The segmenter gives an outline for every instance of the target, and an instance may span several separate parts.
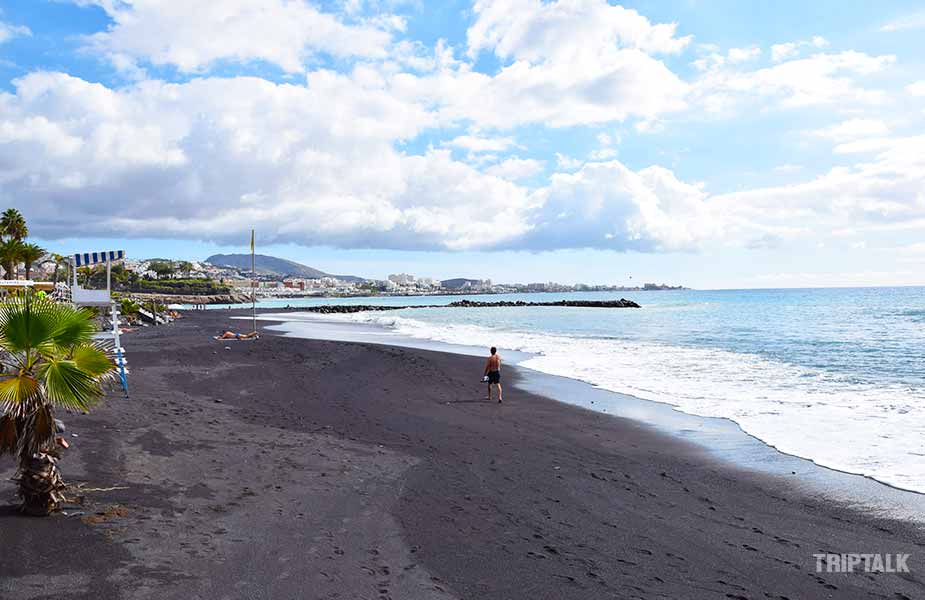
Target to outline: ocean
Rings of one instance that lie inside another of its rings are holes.
[[[531,354],[521,365],[538,371],[585,381],[598,387],[664,403],[691,414],[732,419],[745,431],[777,449],[832,468],[865,475],[906,490],[925,491],[925,288],[895,288],[674,291],[466,296],[471,299],[551,301],[561,299],[632,299],[643,305],[641,309],[618,309],[546,307],[462,309],[432,308],[310,317],[371,324],[408,337],[444,343],[514,350]],[[306,300],[262,303],[263,307],[328,303],[446,304],[461,296]]]

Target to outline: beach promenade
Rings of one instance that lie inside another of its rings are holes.
[[[144,329],[123,338],[132,366],[130,400],[113,394],[91,415],[63,415],[72,446],[61,464],[66,480],[86,488],[84,505],[46,519],[21,518],[12,508],[13,484],[0,484],[0,598],[7,600],[129,598],[185,599],[446,598],[514,600],[631,598],[652,599],[908,599],[925,597],[925,534],[911,525],[876,518],[791,489],[785,480],[755,475],[715,461],[695,447],[638,423],[591,412],[516,389],[517,368],[505,369],[505,405],[484,403],[480,358],[390,347],[282,338],[265,332],[259,341],[214,341],[213,334],[240,326],[232,310],[191,313],[171,326]],[[816,573],[816,553],[909,554],[910,573]],[[4,480],[13,474],[11,461],[0,468]]]

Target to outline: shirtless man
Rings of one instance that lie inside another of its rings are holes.
[[[498,403],[502,403],[502,388],[500,382],[501,359],[495,347],[491,347],[490,352],[490,356],[487,361],[484,374],[487,378],[488,386],[488,400],[492,401],[492,386],[497,386],[498,394]]]
[[[243,334],[230,331],[224,331],[221,335],[216,337],[216,339],[234,339],[241,340],[253,338],[259,338],[257,331]]]

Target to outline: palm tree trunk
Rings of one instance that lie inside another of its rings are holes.
[[[57,509],[59,505],[65,498],[63,492],[66,486],[61,478],[60,473],[56,465],[57,459],[47,453],[42,452],[25,458],[20,461],[18,478],[19,486],[19,493],[22,500],[20,510],[26,514],[33,516],[46,516]]]

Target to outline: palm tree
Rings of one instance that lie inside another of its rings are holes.
[[[46,254],[45,250],[36,244],[32,243],[27,243],[22,245],[22,250],[20,258],[23,261],[25,270],[25,276],[28,281],[31,277],[31,273],[33,264],[41,259]]]
[[[17,275],[16,268],[19,262],[21,262],[24,248],[23,242],[15,238],[11,238],[4,241],[0,242],[0,266],[2,266],[8,279],[16,279]]]
[[[28,236],[28,228],[25,220],[20,211],[14,208],[8,208],[0,216],[0,235],[7,236],[10,238],[21,241]]]
[[[66,487],[57,468],[56,428],[54,417],[56,409],[87,411],[103,394],[102,384],[114,377],[116,367],[110,353],[91,339],[95,328],[88,310],[53,302],[30,291],[0,304],[0,451],[0,455],[9,454],[18,461],[17,477],[22,511],[32,515],[44,516],[57,509]]]
[[[53,282],[58,283],[60,276],[60,270],[62,266],[65,268],[65,281],[67,278],[69,263],[68,258],[56,253],[52,253],[51,258],[54,263]]]

